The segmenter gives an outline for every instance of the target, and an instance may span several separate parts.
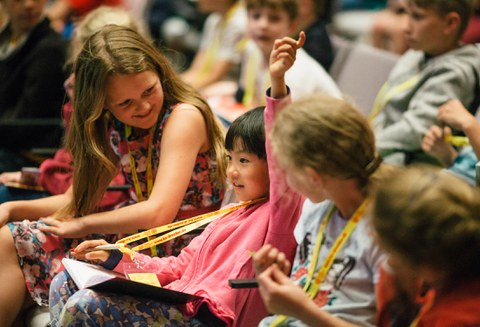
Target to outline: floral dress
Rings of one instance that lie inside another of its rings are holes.
[[[41,232],[39,228],[44,222],[26,220],[7,224],[13,236],[20,267],[23,271],[27,288],[34,301],[38,304],[44,306],[48,306],[48,292],[51,281],[55,275],[64,269],[61,260],[65,257],[70,257],[70,249],[85,240],[103,238],[110,242],[114,242],[125,235],[111,235],[93,234],[81,239],[66,239],[50,234]],[[222,200],[223,192],[221,188],[216,187],[211,177],[217,166],[209,151],[198,154],[190,182],[179,211],[179,216],[188,217],[190,212],[193,216],[199,211],[207,212],[218,209]],[[118,206],[125,206],[137,202],[132,179],[128,147],[135,157],[138,179],[144,198],[147,198],[146,176],[148,151],[148,137],[142,136],[137,137],[133,136],[126,140],[124,124],[115,121],[110,132],[112,148],[119,157],[126,180],[132,187],[130,193],[131,199]],[[157,122],[153,141],[152,162],[152,168],[154,179],[159,165],[160,157],[160,146],[163,129],[171,113],[175,108],[174,106],[167,109],[163,117]],[[194,235],[185,235],[157,247],[158,256],[171,255],[177,255],[185,245],[187,245]]]

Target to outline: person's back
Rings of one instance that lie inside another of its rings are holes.
[[[50,28],[48,19],[44,17],[43,11],[47,1],[43,0],[32,2],[4,0],[5,10],[9,17],[9,22],[0,33],[0,99],[0,120],[5,121],[11,119],[60,118],[62,104],[64,97],[63,83],[65,75],[63,71],[66,55],[66,44],[57,33]],[[51,128],[47,130],[30,127],[26,128],[9,128],[3,127],[0,131],[0,172],[17,170],[32,163],[24,153],[33,147],[55,147],[60,145],[60,135],[57,130]]]
[[[474,46],[461,44],[460,39],[467,25],[472,9],[472,0],[449,1],[445,0],[433,0],[425,4],[416,0],[409,0],[407,4],[408,22],[406,27],[407,38],[411,49],[402,56],[392,71],[385,85],[378,94],[372,116],[375,120],[375,128],[378,150],[387,162],[399,164],[407,164],[419,161],[436,162],[421,150],[422,137],[430,126],[436,123],[437,108],[452,98],[459,99],[468,109],[474,99],[474,91],[479,82],[478,78],[480,69],[480,50]]]

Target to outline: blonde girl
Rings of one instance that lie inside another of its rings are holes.
[[[0,253],[3,263],[0,269],[0,279],[6,286],[0,297],[0,321],[11,322],[20,311],[25,298],[47,306],[49,284],[54,275],[62,270],[60,261],[80,239],[104,236],[111,243],[121,235],[166,224],[173,221],[217,209],[222,199],[225,172],[222,130],[208,106],[194,90],[179,79],[164,56],[148,41],[129,28],[108,25],[89,38],[78,55],[74,65],[75,82],[72,120],[66,143],[74,158],[73,186],[64,194],[39,200],[6,203],[0,207],[0,223],[12,222],[0,229]],[[122,168],[128,182],[132,185],[130,205],[112,211],[97,212],[98,204],[118,167]],[[185,238],[157,249],[159,255],[177,253],[189,241]]]

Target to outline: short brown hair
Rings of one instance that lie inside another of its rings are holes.
[[[467,27],[474,10],[474,5],[476,0],[408,0],[408,2],[417,6],[421,8],[431,8],[437,11],[440,16],[444,16],[451,12],[454,12],[459,14],[461,20],[460,27],[458,33],[459,40],[463,35]]]
[[[253,9],[267,7],[274,10],[281,10],[286,12],[289,16],[290,20],[295,20],[298,16],[299,9],[298,4],[298,0],[246,0],[246,6],[248,11]]]

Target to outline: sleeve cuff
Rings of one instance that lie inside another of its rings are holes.
[[[121,251],[117,250],[112,250],[107,260],[101,264],[101,266],[109,270],[113,270],[118,264],[121,260],[123,256],[123,254]]]

